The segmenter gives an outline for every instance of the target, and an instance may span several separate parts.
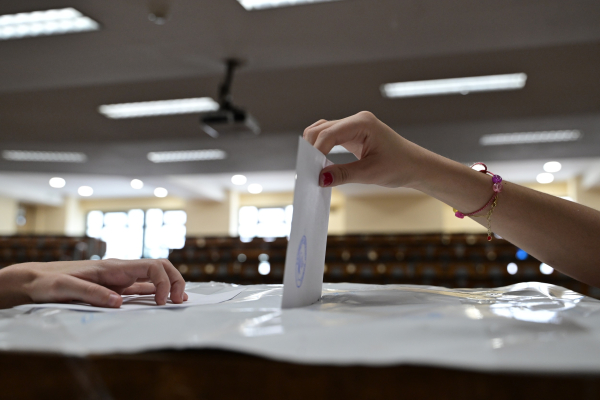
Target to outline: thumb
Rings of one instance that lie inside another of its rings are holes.
[[[112,308],[117,308],[121,306],[122,302],[121,296],[115,292],[103,286],[90,282],[68,275],[61,275],[47,279],[47,286],[44,294],[37,299],[33,298],[35,302],[58,302],[79,301],[88,303],[94,306]]]
[[[319,186],[324,187],[333,187],[348,183],[371,183],[368,174],[366,166],[368,160],[364,159],[349,163],[332,165],[324,168],[321,172],[319,178]]]

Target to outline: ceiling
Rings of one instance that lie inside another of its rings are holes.
[[[138,177],[161,180],[185,175],[201,177],[222,174],[294,170],[297,136],[315,120],[340,118],[368,109],[408,139],[461,162],[592,158],[600,155],[600,3],[596,0],[501,1],[493,2],[426,0],[349,0],[248,12],[234,0],[164,0],[171,10],[166,24],[159,26],[148,21],[148,12],[162,0],[122,0],[118,2],[30,0],[0,3],[0,14],[73,6],[101,24],[101,31],[59,36],[0,41],[0,150],[54,150],[86,152],[89,161],[82,164],[0,162],[0,173],[36,173]],[[234,102],[248,109],[259,120],[264,133],[254,139],[227,138],[213,139],[200,132],[197,115],[110,120],[96,112],[101,104],[207,96],[215,97],[223,72],[223,58],[238,57],[248,61],[233,81]],[[529,78],[524,90],[390,100],[381,97],[379,90],[381,83],[507,73],[526,72]],[[557,129],[580,129],[584,138],[575,143],[482,147],[477,143],[481,134]],[[145,155],[150,151],[198,149],[221,148],[229,154],[227,160],[160,164],[149,163]],[[330,155],[334,162],[351,162],[352,155]]]

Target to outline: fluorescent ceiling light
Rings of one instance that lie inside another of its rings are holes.
[[[483,135],[479,141],[482,146],[521,144],[558,142],[575,141],[582,137],[582,133],[577,130],[563,130],[559,131],[551,131],[529,132],[511,133],[491,134]]]
[[[114,119],[145,117],[185,114],[213,111],[219,109],[219,104],[209,97],[203,97],[201,98],[193,98],[142,102],[105,105],[101,105],[98,109],[99,112],[109,118]]]
[[[61,162],[82,163],[86,161],[87,157],[84,153],[74,152],[61,152],[39,151],[6,150],[2,152],[2,157],[7,160],[12,161],[46,162]]]
[[[298,5],[312,3],[318,3],[323,2],[334,1],[336,0],[237,0],[246,10],[253,10],[282,7]]]
[[[99,24],[90,18],[81,14],[80,12],[73,8],[64,8],[62,9],[56,9],[15,14],[8,14],[0,16],[0,40],[16,39],[26,37],[44,36],[99,30]]]
[[[207,150],[172,151],[158,152],[152,152],[148,153],[147,157],[150,161],[155,163],[178,162],[198,161],[221,160],[226,158],[226,154],[223,150],[215,149],[209,149]]]
[[[351,153],[347,149],[340,145],[337,145],[333,147],[329,154],[338,154]]]
[[[388,98],[411,97],[452,94],[467,94],[471,92],[478,92],[508,90],[522,89],[525,85],[527,77],[525,73],[484,76],[459,78],[432,80],[391,83],[385,84],[381,86],[381,91],[383,96]]]

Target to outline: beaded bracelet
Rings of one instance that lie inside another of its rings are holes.
[[[462,219],[466,216],[481,217],[486,215],[488,224],[487,228],[488,232],[487,240],[490,241],[492,240],[491,231],[491,220],[494,209],[497,205],[499,193],[501,192],[503,187],[502,178],[498,175],[494,174],[486,169],[488,168],[484,163],[478,162],[471,165],[471,169],[472,168],[477,165],[480,165],[484,167],[484,169],[478,171],[480,172],[491,175],[493,184],[492,187],[494,193],[487,203],[482,207],[474,212],[468,213],[463,213],[457,210],[458,209],[453,209],[456,217]],[[491,209],[484,215],[475,215],[487,208],[491,203]]]

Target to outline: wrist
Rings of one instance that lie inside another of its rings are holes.
[[[33,302],[30,290],[32,282],[35,280],[35,273],[29,269],[23,267],[28,264],[17,264],[0,269],[0,308],[9,308],[20,304],[24,304]]]
[[[489,200],[490,196],[494,193],[492,189],[492,177],[472,169],[465,165],[425,150],[418,165],[419,172],[411,187],[435,198],[459,210],[467,212],[478,209]]]

